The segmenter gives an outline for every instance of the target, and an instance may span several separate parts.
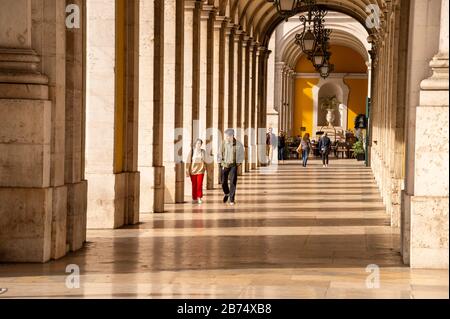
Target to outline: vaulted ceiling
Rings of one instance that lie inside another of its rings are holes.
[[[217,10],[219,15],[228,17],[233,23],[237,25],[256,41],[263,45],[267,45],[273,32],[278,25],[283,22],[283,18],[278,14],[274,5],[266,0],[205,0],[208,4],[213,5]],[[317,0],[317,4],[326,6],[329,10],[344,13],[352,17],[361,23],[367,30],[369,34],[376,33],[376,29],[367,28],[366,24],[366,20],[371,17],[373,13],[371,12],[372,6],[377,6],[380,10],[381,15],[380,17],[383,22],[383,11],[386,6],[386,2],[390,2],[390,0]]]

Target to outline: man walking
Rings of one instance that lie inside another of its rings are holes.
[[[331,141],[327,133],[325,133],[320,140],[319,145],[319,149],[322,155],[323,167],[328,167],[329,163],[329,154],[331,150]]]
[[[233,129],[229,129],[225,131],[225,139],[222,145],[221,150],[219,156],[219,161],[221,165],[222,169],[222,186],[224,194],[225,195],[223,201],[225,203],[229,202],[231,206],[235,205],[235,200],[237,183],[238,179],[238,167],[241,166],[244,160],[244,149],[243,144],[236,140],[234,134],[235,134]]]

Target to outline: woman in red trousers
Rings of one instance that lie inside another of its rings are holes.
[[[186,176],[191,178],[192,186],[192,193],[193,203],[198,204],[202,204],[203,194],[203,182],[206,170],[206,152],[203,148],[202,150],[203,142],[200,138],[195,143],[193,150],[189,154],[186,165]]]

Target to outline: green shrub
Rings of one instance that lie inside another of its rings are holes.
[[[364,145],[362,141],[359,141],[355,143],[352,148],[353,152],[353,153],[355,157],[362,154],[365,154]]]

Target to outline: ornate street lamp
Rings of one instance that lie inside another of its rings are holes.
[[[334,70],[334,65],[329,63],[328,59],[319,69],[320,76],[325,79],[329,77],[329,76]]]
[[[308,6],[316,4],[316,0],[267,0],[267,2],[275,3],[274,4],[278,12],[286,21],[300,9],[303,5]]]
[[[287,20],[296,13],[300,11],[302,6],[307,7],[307,14],[303,14],[299,16],[300,21],[303,25],[303,33],[295,35],[295,43],[300,46],[302,50],[322,77],[327,78],[334,69],[334,66],[329,63],[329,61],[331,54],[329,51],[329,41],[332,30],[325,28],[325,17],[329,12],[322,6],[316,4],[316,0],[266,0],[275,4],[279,14]]]
[[[295,12],[301,5],[303,1],[304,0],[268,0],[268,2],[273,2],[276,7],[279,14],[286,20],[295,13]]]
[[[331,52],[329,50],[330,46],[329,45],[329,41],[328,32],[326,32],[325,36],[322,36],[322,41],[317,47],[315,52],[311,55],[309,59],[313,62],[312,63],[316,70],[318,70],[329,60],[331,56]],[[331,31],[329,30],[324,30],[327,31]]]

